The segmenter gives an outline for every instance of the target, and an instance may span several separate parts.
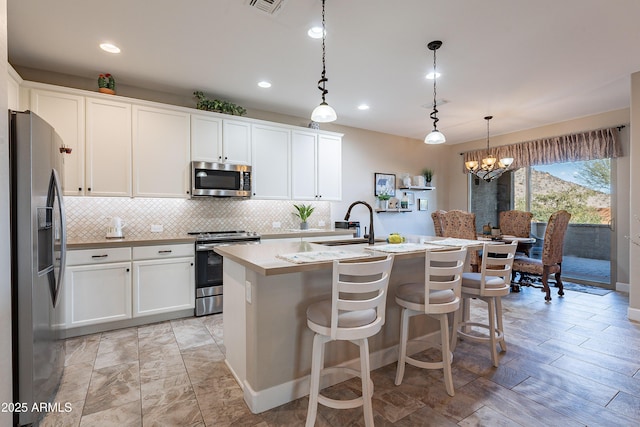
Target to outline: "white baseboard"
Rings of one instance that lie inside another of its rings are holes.
[[[310,386],[308,375],[256,392],[246,380],[243,385],[244,399],[252,413],[260,413],[294,400],[308,395]],[[371,371],[397,361],[398,355],[398,345],[370,353],[370,361]],[[408,354],[413,354],[428,348],[428,344],[422,340],[426,341],[433,337],[439,340],[439,331],[425,335],[417,340],[410,341],[407,351]],[[352,375],[336,372],[332,372],[322,376],[322,389],[349,379]],[[340,364],[339,366],[359,370],[360,363],[358,357]]]
[[[615,289],[618,292],[629,293],[630,289],[630,287],[629,283],[626,283],[616,282]]]
[[[628,307],[628,319],[633,321],[640,322],[640,309],[630,307],[629,309]]]

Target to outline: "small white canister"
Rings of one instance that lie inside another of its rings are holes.
[[[423,175],[413,176],[413,185],[416,186],[421,187],[425,187],[426,185],[426,181],[424,176]]]

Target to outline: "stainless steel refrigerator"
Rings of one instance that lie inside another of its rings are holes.
[[[46,405],[51,403],[59,386],[64,366],[64,345],[54,325],[58,324],[56,307],[61,296],[61,286],[63,282],[66,248],[66,232],[65,215],[60,177],[62,157],[60,150],[61,142],[54,130],[48,123],[34,113],[9,111],[10,121],[10,131],[11,217],[12,332],[13,336],[13,380],[14,402],[21,405],[14,415],[14,423],[20,426],[38,422],[47,412]]]

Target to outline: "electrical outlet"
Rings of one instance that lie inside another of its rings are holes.
[[[163,225],[159,224],[152,224],[150,227],[150,231],[153,232],[163,232]]]
[[[247,303],[251,304],[252,302],[252,301],[251,282],[247,281],[245,281],[245,289],[246,299]]]
[[[275,222],[272,222],[272,227],[275,228],[279,228],[281,227],[281,223],[277,221],[273,221]]]
[[[325,221],[323,220],[319,220],[318,222],[318,226],[320,227],[324,227],[325,225]]]

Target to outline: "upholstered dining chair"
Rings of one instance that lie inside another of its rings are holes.
[[[442,219],[442,215],[447,212],[443,210],[435,210],[431,215],[434,224],[434,228],[435,234],[438,237],[443,237]]]
[[[385,323],[386,304],[388,284],[394,258],[390,255],[385,258],[362,261],[334,260],[333,264],[332,287],[331,297],[311,304],[307,309],[307,325],[314,333],[310,382],[310,390],[306,426],[310,427],[315,424],[318,403],[337,409],[345,409],[363,406],[365,426],[372,427],[374,423],[372,404],[373,384],[370,378],[370,371],[368,338],[378,333]],[[321,375],[340,370],[361,377],[362,396],[349,400],[336,400],[320,394]],[[324,368],[325,344],[336,340],[345,340],[359,346],[360,352],[360,372],[344,367]]]
[[[531,229],[531,221],[534,215],[530,212],[515,210],[511,210],[507,211],[501,211],[499,214],[499,226],[500,230],[503,235],[511,235],[517,237],[530,237]]]
[[[531,234],[531,221],[534,215],[530,212],[518,210],[510,210],[508,211],[501,211],[499,214],[499,224],[500,232],[504,235],[508,235],[523,238],[529,238]],[[530,246],[525,249],[520,249],[515,256],[519,256],[523,255],[529,257],[530,255]]]
[[[452,378],[451,363],[454,357],[450,349],[449,314],[457,311],[460,305],[461,287],[461,281],[467,250],[463,248],[458,250],[433,252],[425,251],[425,281],[420,283],[409,283],[401,285],[396,288],[396,303],[402,307],[399,350],[395,384],[400,385],[403,379],[405,367],[405,363],[424,369],[442,369],[447,393],[454,397],[454,387]],[[418,360],[407,355],[409,319],[413,316],[426,315],[440,321],[440,341],[441,357],[440,361],[432,362]],[[452,328],[454,335],[457,330],[455,323]]]
[[[535,259],[527,257],[518,257],[513,264],[512,280],[515,280],[516,273],[520,273],[520,284],[522,284],[522,274],[541,276],[543,290],[546,294],[545,298],[546,302],[551,300],[548,278],[550,274],[554,274],[558,289],[558,296],[564,296],[563,284],[561,279],[564,237],[567,229],[571,214],[563,209],[552,214],[548,221],[544,236],[541,259]]]
[[[441,214],[442,233],[443,237],[447,237],[473,240],[477,240],[477,233],[475,219],[477,218],[475,213],[458,210],[451,210]],[[469,250],[470,264],[473,271],[478,271],[479,261],[478,250]]]

